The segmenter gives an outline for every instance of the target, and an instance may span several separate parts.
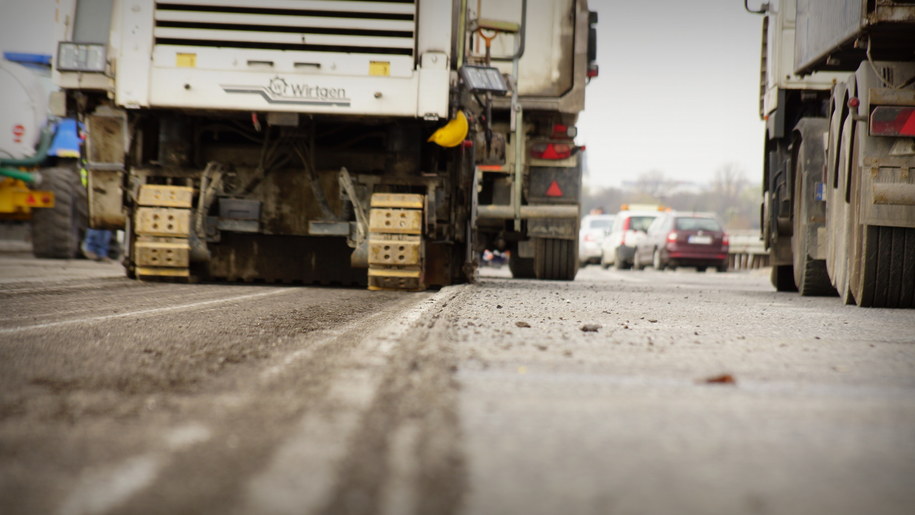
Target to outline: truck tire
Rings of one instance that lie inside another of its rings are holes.
[[[803,296],[833,296],[837,294],[830,281],[827,271],[825,259],[812,259],[810,233],[816,229],[808,226],[807,221],[815,218],[826,219],[824,206],[816,204],[815,193],[815,186],[817,179],[822,173],[824,158],[824,149],[820,143],[822,133],[826,131],[827,126],[826,119],[803,119],[798,126],[802,134],[792,159],[794,170],[794,188],[792,222],[793,227],[791,239],[793,264],[793,279],[798,292]]]
[[[544,280],[562,280],[569,281],[574,280],[577,270],[577,257],[576,240],[545,238],[538,238],[534,240],[535,244],[534,269],[536,278]]]
[[[773,286],[779,292],[794,292],[798,291],[794,279],[793,265],[773,265],[771,268],[770,281]]]
[[[509,267],[513,278],[522,279],[530,279],[535,278],[534,267],[534,258],[522,258],[517,256],[515,251],[513,252],[509,259]]]
[[[910,308],[915,307],[915,233],[915,229],[894,227],[866,226],[863,230],[863,238],[861,252],[861,279],[860,288],[855,298],[860,307]]]
[[[54,208],[39,208],[32,211],[31,227],[33,251],[34,256],[39,258],[70,259],[80,256],[80,248],[88,223],[87,193],[81,182],[77,166],[73,164],[43,169],[41,188],[53,192],[55,199]]]

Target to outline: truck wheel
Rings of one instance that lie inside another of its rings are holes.
[[[915,229],[875,226],[865,226],[863,230],[863,238],[861,252],[861,279],[860,288],[855,298],[859,306],[867,307],[910,308],[915,307],[915,293],[913,287],[915,276]]]
[[[794,281],[794,277],[793,266],[789,265],[773,265],[771,269],[770,279],[771,283],[776,290],[780,292],[797,292],[797,287]]]
[[[522,279],[528,279],[535,278],[534,267],[534,258],[523,258],[516,256],[516,252],[513,252],[509,259],[509,267],[513,278]]]
[[[535,243],[534,267],[535,275],[538,279],[553,280],[573,280],[577,272],[576,241],[572,240],[545,238],[536,238]]]
[[[794,170],[795,182],[792,223],[793,229],[791,239],[793,263],[793,278],[798,292],[803,296],[835,296],[837,291],[832,287],[828,274],[825,260],[811,258],[811,250],[810,231],[815,229],[808,226],[806,222],[812,218],[825,218],[825,213],[822,207],[816,205],[814,185],[816,179],[814,175],[822,173],[824,148],[816,142],[821,141],[817,136],[826,130],[826,121],[818,119],[805,119],[802,128],[802,138],[792,159]]]
[[[48,168],[41,171],[43,180],[40,187],[53,192],[55,199],[54,208],[37,208],[32,211],[31,227],[33,250],[34,256],[40,258],[69,259],[80,256],[80,248],[88,223],[87,193],[81,182],[78,171],[75,165]]]

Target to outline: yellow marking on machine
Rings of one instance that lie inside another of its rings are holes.
[[[176,53],[176,67],[195,68],[196,66],[196,59],[197,55],[194,53]]]
[[[390,76],[390,61],[369,61],[369,76]]]

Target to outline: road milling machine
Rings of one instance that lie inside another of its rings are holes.
[[[125,270],[130,277],[368,285],[372,289],[415,290],[474,280],[479,253],[486,248],[511,251],[514,276],[571,281],[575,277],[582,148],[575,144],[577,114],[583,110],[585,85],[596,73],[594,15],[583,0],[260,0],[76,0],[56,57],[56,81],[63,90],[65,114],[79,119],[86,128],[90,226],[126,231]]]

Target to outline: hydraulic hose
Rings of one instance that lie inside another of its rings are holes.
[[[32,173],[10,168],[0,167],[0,176],[11,177],[11,178],[20,180],[24,182],[32,184],[36,184],[38,179],[36,175]]]

